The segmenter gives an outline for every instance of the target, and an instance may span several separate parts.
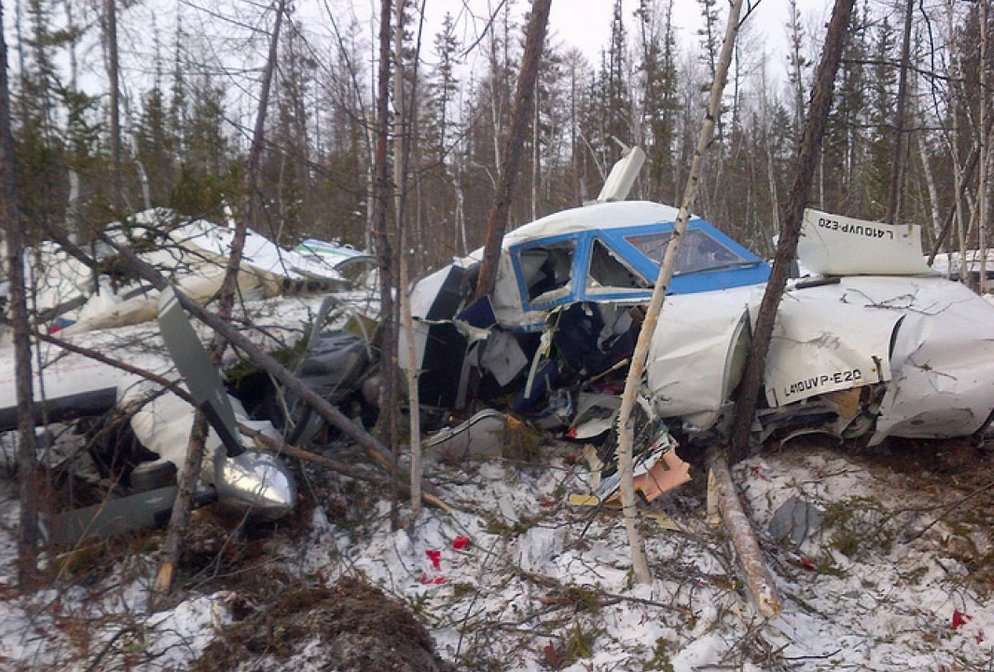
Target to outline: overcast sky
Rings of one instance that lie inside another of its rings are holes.
[[[606,46],[609,36],[614,0],[552,0],[550,19],[550,34],[554,43],[579,47],[593,64],[598,64],[600,51]],[[759,42],[774,62],[780,63],[784,60],[786,50],[785,25],[788,19],[788,0],[753,0],[754,10],[747,20],[753,32],[762,36]],[[463,44],[472,43],[482,19],[475,24],[467,18],[470,13],[482,18],[490,13],[489,7],[497,7],[500,0],[427,0],[426,8],[428,44],[441,25],[442,18],[447,11],[457,18],[458,36]],[[700,6],[696,0],[674,0],[673,21],[678,30],[678,40],[681,50],[695,48],[697,41],[696,31],[701,25]],[[797,0],[803,23],[813,29],[827,22],[830,10],[829,0]],[[629,29],[629,44],[634,38],[634,14],[639,0],[623,0],[624,19]],[[523,14],[531,4],[525,0],[518,0],[515,4],[518,14]]]

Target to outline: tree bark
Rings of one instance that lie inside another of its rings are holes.
[[[908,156],[907,147],[906,111],[908,94],[908,76],[912,20],[915,0],[908,0],[906,8],[898,89],[898,97],[895,124],[895,138],[886,217],[885,222],[894,225],[901,216],[901,203],[906,161]]]
[[[394,90],[393,169],[395,238],[398,242],[396,252],[390,259],[391,267],[396,259],[399,279],[397,283],[401,313],[406,305],[405,294],[407,290],[405,283],[406,257],[404,243],[407,149],[405,133],[405,121],[406,111],[404,89],[403,53],[404,15],[406,0],[398,0],[395,9],[394,52],[394,71],[393,76]],[[387,404],[381,406],[387,439],[394,467],[399,464],[398,416],[397,409],[398,386],[396,360],[399,343],[396,329],[391,329],[393,338],[388,346],[381,350],[381,359],[389,357],[391,376],[384,381]],[[398,479],[391,479],[390,485],[391,503],[391,520],[395,530],[398,525],[398,510],[399,496]],[[392,312],[385,319],[392,325],[396,324]],[[414,424],[414,411],[412,407],[410,422]],[[414,460],[412,455],[411,469],[413,474]],[[410,389],[410,374],[407,378]]]
[[[990,84],[989,61],[989,0],[980,0],[979,7],[980,29],[980,112],[979,154],[980,172],[978,186],[979,220],[978,224],[979,270],[979,290],[982,295],[988,291],[987,256],[988,241],[987,237],[990,214],[990,172],[991,154],[989,145],[992,134],[986,130],[986,120],[990,115],[990,94],[988,90]]]
[[[403,52],[402,23],[405,0],[398,0],[396,11],[395,58],[397,66],[394,74],[395,106],[394,143],[395,220],[398,244],[399,278],[398,282],[401,319],[408,336],[405,340],[405,357],[408,363],[406,370],[406,379],[409,407],[409,444],[411,453],[409,494],[412,513],[411,526],[420,518],[422,501],[421,482],[423,472],[420,435],[420,409],[418,389],[418,373],[414,365],[416,357],[413,336],[414,330],[408,288],[407,238],[405,216],[406,186],[410,131],[404,120],[410,118],[405,102],[402,65]],[[397,462],[397,439],[392,433],[391,439],[392,457],[396,468]],[[396,502],[398,490],[403,489],[396,479],[391,479],[391,491]]]
[[[833,85],[840,61],[854,0],[836,0],[829,25],[822,56],[816,76],[810,107],[797,159],[793,182],[788,195],[782,233],[779,239],[773,268],[759,309],[744,377],[741,384],[733,422],[729,457],[734,462],[744,458],[748,452],[750,432],[763,380],[763,374],[776,314],[796,252],[804,209],[808,201],[814,170],[831,105]]]
[[[113,189],[112,203],[115,213],[119,215],[123,208],[124,202],[123,198],[121,156],[121,139],[119,115],[119,93],[120,89],[117,32],[116,0],[105,0],[105,23],[108,59],[108,65],[110,120],[110,144],[112,164],[112,185]]]
[[[748,517],[745,513],[738,498],[725,457],[718,453],[710,453],[709,458],[709,481],[708,486],[709,510],[713,504],[721,514],[721,518],[732,542],[749,591],[756,608],[763,617],[770,618],[777,616],[782,608],[782,599],[765,563],[762,553]]]
[[[16,159],[12,134],[6,38],[0,30],[0,152],[0,187],[2,194],[0,213],[6,244],[5,264],[9,283],[9,310],[12,322],[18,426],[18,458],[20,511],[18,532],[17,567],[19,585],[24,588],[32,587],[37,580],[38,526],[38,503],[35,482],[36,469],[30,331],[27,309],[23,258],[24,248],[23,228],[16,176]],[[3,18],[2,2],[0,3],[0,26]]]
[[[919,157],[922,167],[922,174],[926,185],[930,215],[929,238],[930,248],[936,240],[941,227],[940,216],[940,203],[938,195],[938,191],[929,158],[925,132],[920,131],[915,134]],[[920,125],[923,129],[925,125],[924,115],[919,111],[917,116]]]
[[[708,108],[699,135],[678,216],[673,228],[639,335],[628,372],[618,420],[619,440],[617,454],[620,477],[622,510],[634,571],[640,583],[651,583],[651,577],[636,525],[633,474],[631,413],[638,391],[641,387],[650,344],[658,322],[673,273],[680,244],[688,225],[690,210],[697,196],[702,168],[703,156],[711,143],[735,42],[743,0],[734,0],[730,5],[728,19],[711,89]]]
[[[497,264],[504,233],[506,229],[510,204],[519,169],[528,124],[534,99],[535,83],[546,36],[551,0],[533,0],[521,69],[518,78],[510,132],[505,145],[494,200],[489,211],[483,256],[474,297],[478,298],[492,293],[496,278]]]
[[[378,260],[380,304],[380,355],[379,362],[383,385],[380,392],[380,414],[377,431],[379,438],[389,446],[391,473],[397,472],[393,457],[395,452],[396,408],[397,388],[393,354],[396,348],[396,333],[394,295],[394,253],[391,237],[388,213],[393,186],[390,181],[388,154],[390,119],[389,111],[392,9],[392,0],[381,0],[380,9],[379,44],[379,61],[377,87],[376,148],[374,159],[374,214],[373,219],[376,255]]]

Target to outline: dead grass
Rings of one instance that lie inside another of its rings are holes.
[[[254,660],[253,669],[282,669],[280,663],[317,641],[323,668],[359,672],[440,672],[450,669],[435,654],[431,635],[403,603],[360,579],[344,577],[331,587],[314,586],[290,590],[271,603],[255,606],[245,604],[235,612],[242,620],[226,628],[191,667],[194,672],[216,672],[238,669],[243,662]],[[260,662],[268,658],[274,661],[269,667]]]

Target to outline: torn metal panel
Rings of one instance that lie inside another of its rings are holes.
[[[493,409],[484,409],[462,423],[453,427],[444,427],[423,443],[423,450],[426,458],[439,458],[450,461],[459,462],[471,457],[493,457],[500,456],[505,445],[508,432],[507,416]]]
[[[663,425],[647,448],[633,456],[633,468],[634,488],[650,503],[664,493],[690,481],[689,469],[690,465],[679,458],[675,451],[677,443]],[[614,502],[620,498],[620,472],[616,470],[603,478],[594,492],[594,496],[601,502]]]
[[[621,403],[621,398],[614,394],[587,393],[581,392],[578,396],[575,413],[570,427],[567,432],[567,437],[576,440],[590,440],[601,436],[613,428]]]
[[[897,332],[892,360],[893,380],[882,401],[872,444],[877,444],[887,436],[914,438],[932,438],[968,435],[980,430],[988,420],[994,407],[994,312],[986,301],[962,285],[943,280],[915,279],[911,286],[895,286],[891,290],[901,298],[889,300],[878,286],[866,293],[876,297],[880,306],[891,306],[898,302],[903,303],[905,316]]]
[[[488,337],[478,359],[479,365],[482,370],[490,373],[501,387],[508,386],[525,368],[529,362],[527,357],[517,340],[512,334],[503,331],[493,330]]]
[[[420,401],[427,407],[455,408],[460,397],[460,383],[465,368],[469,366],[468,357],[469,342],[457,326],[455,319],[471,294],[471,275],[476,270],[452,263],[415,284],[411,291],[411,313],[414,320],[414,341]],[[406,340],[409,334],[405,328],[399,331],[399,366],[408,369]]]
[[[645,151],[638,147],[633,147],[626,150],[623,157],[614,164],[596,200],[600,202],[617,201],[625,201],[646,159]]]
[[[749,335],[747,306],[755,299],[756,292],[748,287],[708,293],[706,301],[699,295],[677,295],[668,297],[665,312],[651,342],[647,370],[648,387],[655,406],[663,417],[681,419],[687,431],[698,432],[710,429],[717,420],[743,370]]]
[[[873,309],[857,287],[852,286],[855,279],[846,278],[840,282],[793,289],[785,293],[778,310],[767,359],[764,380],[767,402],[772,407],[783,406],[817,395],[891,380],[890,351],[891,336],[903,313]]]
[[[801,236],[797,248],[798,260],[802,267],[814,274],[831,275],[932,275],[936,272],[929,268],[922,255],[921,240],[921,227],[917,225],[891,225],[836,215],[808,208],[803,215]]]

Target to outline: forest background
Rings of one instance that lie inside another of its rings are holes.
[[[57,223],[85,239],[115,217],[149,206],[168,206],[186,215],[224,221],[239,202],[258,88],[275,14],[266,2],[146,4],[140,0],[17,0],[4,14],[11,49],[12,117],[24,219],[30,237]],[[848,216],[922,224],[929,247],[959,194],[959,238],[950,247],[976,247],[981,227],[977,199],[959,185],[971,179],[965,167],[980,138],[982,37],[979,23],[987,2],[863,0],[853,15],[826,135],[819,158],[810,205]],[[679,200],[713,75],[726,7],[716,0],[696,0],[697,30],[687,38],[673,17],[692,3],[672,0],[614,1],[607,41],[594,59],[555,32],[545,48],[510,221],[515,224],[592,199],[625,144],[643,146],[649,159],[632,197],[674,204]],[[510,118],[528,6],[520,0],[467,3],[460,15],[426,23],[423,16],[434,0],[408,1],[401,63],[404,109],[397,110],[408,145],[403,215],[411,278],[481,244]],[[292,9],[281,41],[258,190],[262,207],[252,226],[285,246],[313,236],[371,249],[376,49],[375,26],[350,4],[328,1]],[[770,256],[805,115],[813,67],[824,37],[820,13],[804,13],[794,0],[781,0],[787,9],[781,26],[743,24],[695,211],[762,254]],[[903,34],[907,10],[911,13],[905,105],[899,105]],[[771,44],[785,45],[786,53],[769,53]],[[888,194],[897,177],[898,199]]]

